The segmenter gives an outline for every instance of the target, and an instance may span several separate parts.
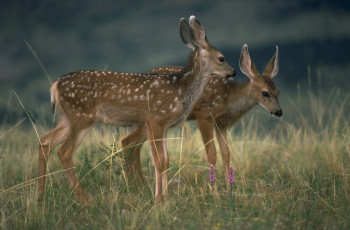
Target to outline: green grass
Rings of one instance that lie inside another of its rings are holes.
[[[265,111],[256,109],[248,115],[230,132],[229,141],[231,152],[231,163],[235,170],[235,180],[232,193],[226,190],[221,159],[217,163],[217,192],[212,191],[208,182],[209,169],[200,135],[195,126],[187,124],[169,132],[168,148],[170,156],[169,180],[176,178],[183,182],[170,184],[170,198],[161,205],[154,205],[154,172],[147,143],[142,150],[142,163],[147,185],[143,188],[136,188],[126,183],[123,168],[123,159],[120,153],[120,139],[128,133],[130,129],[117,128],[102,126],[96,127],[88,134],[74,156],[74,163],[83,188],[90,198],[88,204],[79,204],[71,193],[68,182],[64,175],[55,150],[51,155],[49,163],[49,176],[45,201],[36,202],[36,186],[38,137],[32,128],[25,127],[23,123],[13,126],[3,125],[0,130],[0,229],[174,229],[308,229],[350,229],[350,124],[350,104],[349,95],[335,90],[325,95],[312,95],[286,99],[281,102],[285,115],[280,119],[270,119]],[[36,125],[40,136],[48,131],[50,125]],[[114,154],[113,160],[109,157]]]

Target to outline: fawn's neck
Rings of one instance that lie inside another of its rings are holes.
[[[184,95],[182,103],[183,107],[183,114],[179,120],[185,120],[191,112],[198,99],[199,99],[209,79],[210,75],[207,71],[205,63],[201,63],[199,56],[199,52],[193,52],[189,59],[187,64],[181,72],[184,76],[180,82],[179,90],[180,89],[184,90]]]
[[[229,97],[228,98],[228,111],[234,118],[236,117],[237,119],[244,115],[244,114],[250,110],[256,105],[259,103],[253,98],[252,93],[252,85],[249,80],[246,82],[236,82],[232,85],[232,89],[230,89]]]

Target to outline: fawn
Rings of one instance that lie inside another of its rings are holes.
[[[276,52],[265,68],[264,72],[260,74],[257,69],[249,54],[247,45],[244,45],[242,49],[239,63],[241,71],[251,80],[246,82],[238,82],[219,76],[212,77],[208,82],[201,97],[197,102],[187,120],[196,120],[204,143],[209,163],[215,166],[216,162],[216,150],[214,142],[213,131],[215,127],[216,134],[223,160],[227,187],[230,187],[229,176],[229,169],[230,153],[227,141],[227,129],[235,124],[242,116],[259,103],[263,107],[278,117],[282,116],[282,112],[278,100],[279,91],[271,79],[278,73],[279,68],[278,49],[276,45]],[[130,134],[122,140],[123,147],[134,146],[132,152],[126,160],[126,166],[127,172],[130,178],[136,177],[144,181],[141,169],[140,158],[140,150],[144,141],[146,140],[147,136],[143,126],[139,126]],[[167,66],[148,71],[149,74],[169,74],[181,71],[183,67],[171,66]]]
[[[63,76],[51,86],[51,102],[61,115],[59,124],[51,131],[40,139],[38,175],[38,198],[42,199],[45,188],[48,154],[53,148],[62,143],[57,152],[71,187],[79,200],[85,201],[86,197],[75,175],[72,158],[74,152],[88,131],[98,122],[120,126],[131,125],[144,126],[147,133],[151,147],[151,152],[155,167],[155,202],[162,201],[167,194],[167,172],[169,164],[166,142],[167,131],[169,127],[186,119],[203,90],[206,83],[212,76],[217,75],[228,77],[235,74],[234,70],[226,61],[221,52],[209,44],[204,29],[195,17],[191,16],[188,23],[184,18],[180,19],[180,35],[184,44],[193,50],[186,65],[182,70],[170,75],[159,75],[124,73],[105,71],[81,71],[69,73]]]

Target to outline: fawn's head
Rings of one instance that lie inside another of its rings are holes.
[[[201,67],[202,71],[206,75],[217,75],[229,77],[234,77],[235,73],[234,69],[228,64],[225,58],[221,52],[217,49],[209,44],[206,34],[204,29],[195,16],[191,16],[188,23],[184,18],[180,19],[180,33],[182,40],[186,46],[190,48],[194,51],[190,58],[198,59],[200,64],[197,68]]]
[[[241,71],[251,80],[251,95],[254,99],[258,101],[260,105],[269,111],[274,115],[279,117],[282,116],[282,111],[278,101],[278,97],[279,91],[272,80],[272,78],[278,73],[279,67],[278,52],[278,48],[276,45],[276,51],[274,55],[266,66],[264,71],[261,75],[258,71],[254,63],[251,59],[249,54],[247,45],[245,44],[242,49],[239,63]]]

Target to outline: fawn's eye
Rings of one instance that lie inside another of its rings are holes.
[[[265,97],[270,97],[270,94],[266,91],[262,91],[262,96]]]
[[[226,59],[222,56],[217,59],[221,62],[224,62],[225,60]]]

